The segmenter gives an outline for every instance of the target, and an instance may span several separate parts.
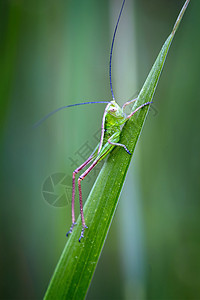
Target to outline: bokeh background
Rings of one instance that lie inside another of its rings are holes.
[[[49,112],[61,106],[80,102],[111,99],[108,72],[109,54],[112,36],[122,1],[75,0],[43,1],[8,0],[0,2],[0,135],[1,170],[0,249],[0,299],[42,299],[57,262],[67,240],[65,236],[71,222],[70,198],[65,189],[70,193],[71,175],[74,168],[80,164],[97,142],[104,105],[81,106],[61,111],[36,128],[32,128],[33,124]],[[200,123],[199,119],[200,103],[199,81],[200,77],[200,41],[199,36],[200,20],[199,16],[200,2],[192,0],[173,42],[154,98],[154,102],[147,119],[131,165],[114,220],[86,299],[200,299],[200,156]],[[116,99],[121,105],[139,92],[162,45],[170,32],[184,1],[176,0],[127,0],[116,37],[113,60],[113,86]],[[89,192],[99,168],[83,183],[85,199]],[[78,215],[78,204],[75,209]]]

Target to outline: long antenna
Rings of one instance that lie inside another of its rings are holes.
[[[33,125],[33,128],[36,128],[37,127],[42,123],[48,118],[57,112],[63,109],[76,106],[88,104],[94,104],[99,103],[97,104],[101,103],[99,104],[105,103],[103,104],[108,103],[110,103],[110,101],[97,101],[93,102],[88,102],[73,104],[65,106],[60,107],[51,112],[45,116],[40,120]]]
[[[40,120],[33,125],[33,128],[35,128],[37,127],[47,119],[54,114],[59,111],[66,108],[71,107],[88,104],[92,104],[101,103],[106,104],[111,102],[109,101],[96,101],[94,102],[88,102],[80,103],[64,106],[61,107],[56,109],[45,116]],[[112,62],[112,57],[113,49],[116,33],[123,9],[125,2],[125,0],[123,0],[123,1],[120,12],[118,18],[115,28],[112,41],[110,53],[109,70],[110,86],[113,100],[115,100],[115,99],[112,86],[111,68]]]
[[[115,28],[112,41],[110,53],[109,71],[110,85],[112,96],[113,100],[115,100],[115,99],[112,86],[111,70],[112,60],[113,47],[114,45],[115,37],[119,22],[122,12],[125,2],[125,0],[123,0],[122,6],[119,14],[117,22]]]

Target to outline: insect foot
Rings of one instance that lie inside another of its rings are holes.
[[[130,155],[131,155],[131,153],[127,148],[126,146],[125,148],[126,152]]]
[[[84,236],[85,227],[86,228],[88,228],[85,224],[82,228],[81,235],[79,239],[79,242],[81,242],[81,238],[85,237]]]
[[[68,237],[70,233],[72,233],[74,226],[78,223],[75,222],[73,223],[72,224],[69,231],[67,232],[66,236]]]

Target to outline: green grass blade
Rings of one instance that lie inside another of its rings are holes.
[[[84,207],[84,211],[86,222],[89,228],[85,232],[85,236],[79,244],[78,240],[81,232],[81,221],[79,216],[77,224],[65,247],[57,266],[45,295],[45,299],[84,299],[93,275],[103,247],[118,201],[119,197],[125,178],[131,158],[124,150],[118,147],[113,150],[103,167],[92,189]],[[137,106],[152,100],[166,57],[175,33],[188,4],[190,0],[187,0],[176,22],[172,32],[164,44],[151,70],[135,104],[133,109]],[[123,129],[120,142],[126,145],[131,152],[133,153],[144,123],[149,107],[144,107],[135,114],[126,124]]]

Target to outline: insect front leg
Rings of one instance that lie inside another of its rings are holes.
[[[124,108],[128,105],[129,105],[137,100],[139,98],[135,98],[135,99],[128,101],[123,104],[122,109],[124,112]]]
[[[67,236],[71,233],[73,229],[76,224],[75,217],[74,205],[75,199],[75,178],[76,174],[81,171],[84,167],[90,163],[94,156],[94,151],[87,160],[80,166],[75,170],[74,170],[72,178],[72,224],[69,231],[67,232],[66,236]]]
[[[129,119],[139,110],[145,106],[149,105],[154,102],[147,102],[141,105],[136,109],[129,115],[128,114],[127,119]]]

